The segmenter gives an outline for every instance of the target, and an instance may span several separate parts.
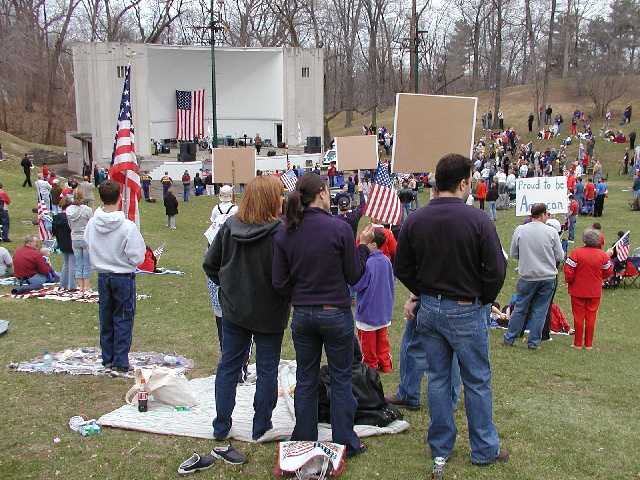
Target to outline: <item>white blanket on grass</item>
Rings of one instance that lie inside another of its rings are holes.
[[[149,411],[141,414],[135,406],[125,405],[99,418],[98,423],[103,426],[163,434],[213,439],[212,421],[215,416],[215,376],[190,380],[194,393],[200,404],[188,411],[177,411],[173,407],[149,401]],[[277,404],[272,417],[273,428],[257,441],[266,442],[285,440],[289,438],[295,425],[295,414],[292,394],[295,386],[296,361],[280,360],[278,376],[279,389]],[[256,384],[241,384],[237,386],[236,404],[233,414],[233,424],[230,434],[230,438],[246,442],[252,442],[253,400]],[[357,425],[353,428],[360,437],[399,433],[409,428],[409,422],[398,420],[386,427],[378,427],[366,425]],[[319,441],[331,441],[331,427],[327,424],[319,424]],[[249,370],[255,372],[255,366],[251,365]]]

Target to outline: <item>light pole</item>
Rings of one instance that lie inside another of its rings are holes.
[[[217,129],[216,98],[215,58],[215,39],[216,33],[223,30],[222,21],[222,11],[224,4],[224,0],[217,0],[218,7],[217,18],[214,18],[214,0],[211,0],[211,10],[210,23],[209,27],[211,32],[211,87],[212,109],[212,132],[213,137],[212,142],[212,147],[216,149],[218,140]]]

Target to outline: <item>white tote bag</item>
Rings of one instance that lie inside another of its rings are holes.
[[[173,369],[162,367],[155,367],[150,369],[144,368],[145,369],[136,368],[134,373],[135,381],[135,385],[131,387],[125,396],[125,401],[131,405],[137,405],[137,394],[140,389],[141,381],[143,377],[145,378],[144,389],[150,396],[150,401],[155,401],[174,406],[186,406],[191,407],[199,404],[188,381],[183,375],[179,374]]]

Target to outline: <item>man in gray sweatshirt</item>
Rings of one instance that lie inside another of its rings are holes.
[[[531,212],[531,222],[517,227],[514,232],[510,249],[510,255],[518,261],[518,269],[519,277],[516,288],[517,294],[514,310],[509,322],[509,327],[504,336],[504,344],[511,347],[527,323],[529,329],[528,348],[534,350],[540,346],[542,332],[548,309],[553,295],[557,273],[557,267],[564,257],[564,252],[558,235],[555,229],[545,224],[549,216],[545,204],[540,203],[532,205]]]
[[[99,186],[99,194],[104,206],[97,209],[85,228],[84,239],[88,247],[92,268],[98,272],[100,339],[103,365],[106,369],[125,374],[129,369],[128,356],[132,340],[133,323],[135,314],[136,296],[135,269],[145,258],[145,243],[135,223],[125,218],[124,213],[118,209],[120,185],[108,179]]]

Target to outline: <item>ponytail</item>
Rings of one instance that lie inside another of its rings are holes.
[[[302,222],[304,215],[304,209],[310,205],[321,191],[326,188],[324,181],[320,176],[314,173],[307,173],[298,179],[295,190],[290,193],[288,197],[285,210],[286,224],[287,231],[291,232],[297,229]]]

